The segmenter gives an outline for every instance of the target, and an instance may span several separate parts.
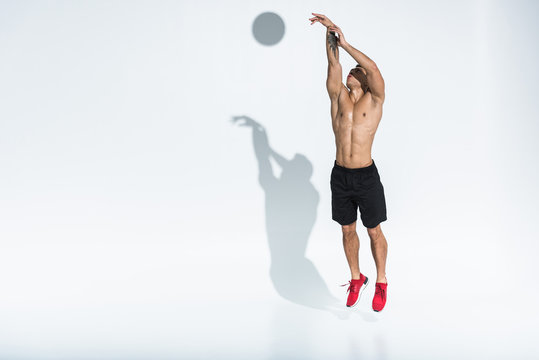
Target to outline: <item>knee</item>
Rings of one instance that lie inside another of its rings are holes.
[[[342,232],[345,239],[348,238],[354,237],[356,233],[356,224],[354,221],[354,223],[347,225],[342,225]]]
[[[371,240],[375,241],[381,238],[382,232],[380,224],[373,228],[367,228],[367,230],[368,234],[371,239]]]

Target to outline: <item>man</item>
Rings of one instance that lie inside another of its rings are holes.
[[[314,17],[309,19],[313,25],[317,21],[327,27],[326,38],[326,50],[328,58],[328,75],[326,85],[331,101],[331,117],[336,146],[336,157],[331,174],[330,184],[332,195],[332,219],[342,225],[343,243],[345,252],[351,273],[351,281],[343,286],[349,285],[347,307],[355,306],[369,279],[360,271],[358,258],[359,240],[356,232],[357,210],[359,206],[362,224],[366,227],[371,241],[371,248],[377,270],[377,277],[372,307],[374,311],[380,311],[384,308],[387,297],[387,281],[385,270],[387,251],[387,242],[381,228],[380,223],[387,220],[384,190],[377,168],[371,156],[372,143],[382,115],[382,108],[385,96],[385,84],[377,65],[367,56],[347,43],[341,30],[324,15],[313,13]],[[346,86],[342,83],[342,68],[339,62],[339,46],[348,52],[359,65],[351,69],[347,77]]]

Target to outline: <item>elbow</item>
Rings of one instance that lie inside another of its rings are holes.
[[[380,72],[378,67],[376,63],[373,60],[372,63],[371,63],[364,67],[367,72],[376,73]]]

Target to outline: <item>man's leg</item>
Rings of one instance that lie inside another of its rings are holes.
[[[387,252],[388,245],[385,237],[382,231],[380,223],[374,228],[367,228],[368,234],[370,238],[371,242],[371,249],[375,262],[377,270],[377,278],[376,282],[387,283],[385,271]]]
[[[342,225],[343,243],[346,256],[350,268],[352,279],[360,279],[359,259],[358,255],[359,251],[359,240],[358,235],[356,231],[356,221],[348,225]]]

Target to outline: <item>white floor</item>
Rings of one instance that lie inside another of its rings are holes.
[[[243,246],[244,252],[222,254],[226,245],[215,245],[204,255],[202,249],[186,253],[186,248],[172,242],[136,243],[126,244],[110,240],[84,245],[64,242],[5,246],[2,258],[2,297],[0,301],[0,359],[21,359],[266,359],[476,359],[533,358],[539,355],[539,348],[535,342],[537,314],[534,287],[520,288],[513,284],[501,281],[497,290],[484,285],[496,284],[495,279],[474,281],[458,277],[447,283],[433,283],[432,277],[423,282],[417,275],[389,274],[388,303],[381,313],[372,312],[371,304],[374,289],[372,281],[355,308],[345,308],[346,287],[340,287],[335,278],[327,287],[336,302],[323,305],[313,301],[318,308],[286,300],[277,294],[268,275],[267,263],[262,255],[263,245]],[[361,257],[365,259],[364,272],[371,276],[373,269],[366,248]],[[305,284],[297,283],[298,292],[305,288]]]

